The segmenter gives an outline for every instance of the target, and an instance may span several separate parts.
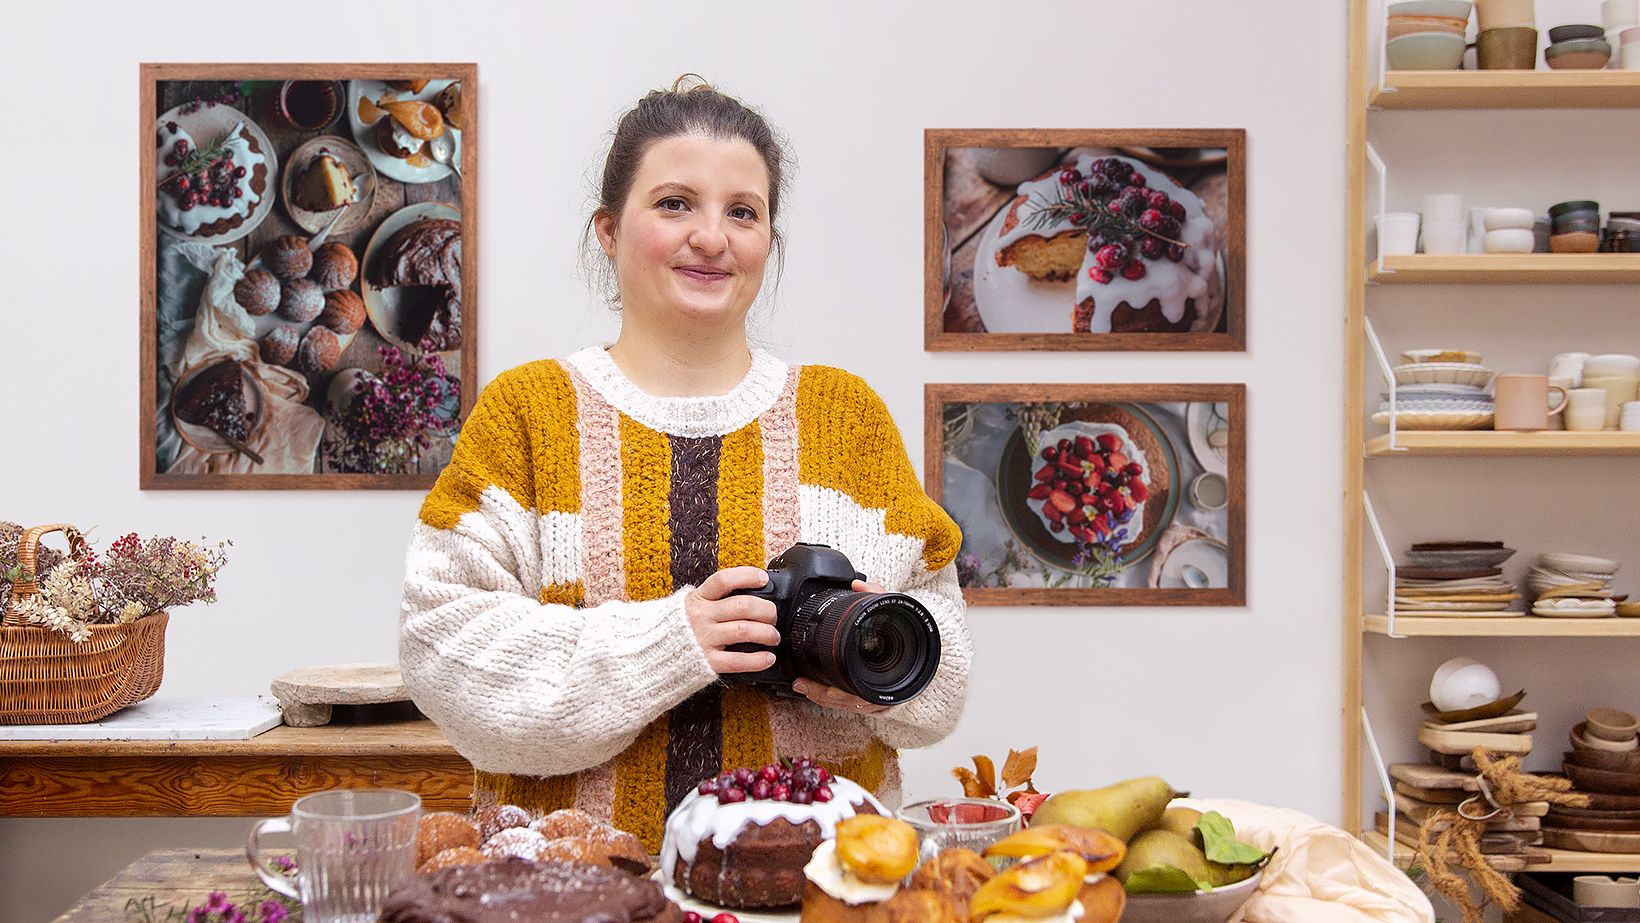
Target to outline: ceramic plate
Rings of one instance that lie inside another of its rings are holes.
[[[367,125],[359,118],[359,99],[367,94],[373,102],[390,93],[395,100],[418,100],[436,104],[437,95],[454,80],[432,80],[418,94],[390,87],[382,80],[354,80],[348,82],[347,115],[354,139],[380,173],[403,183],[414,184],[436,182],[452,175],[452,171],[442,164],[430,161],[426,166],[419,166],[381,151],[374,138],[374,123]],[[455,143],[454,161],[459,165],[463,163],[462,158],[461,131],[446,123],[446,131]]]
[[[1485,388],[1490,384],[1493,374],[1491,370],[1479,364],[1463,363],[1411,363],[1396,366],[1393,371],[1398,385],[1421,384],[1449,384]]]
[[[295,223],[310,234],[317,234],[336,220],[331,235],[344,234],[362,225],[368,218],[374,201],[377,185],[376,173],[367,155],[351,142],[338,136],[327,135],[313,138],[299,147],[288,156],[280,187],[285,209]],[[322,152],[329,152],[354,179],[358,196],[351,205],[344,206],[339,219],[335,210],[313,212],[297,203],[293,195],[294,182]]]
[[[1507,548],[1491,549],[1452,550],[1444,551],[1412,549],[1407,554],[1407,558],[1416,565],[1430,567],[1496,567],[1502,564],[1515,554],[1515,550]]]
[[[1527,693],[1523,690],[1510,696],[1473,708],[1447,712],[1440,711],[1430,702],[1423,703],[1422,708],[1425,713],[1437,721],[1446,724],[1501,716],[1510,713],[1524,698]]]
[[[1490,429],[1493,425],[1494,416],[1492,412],[1470,411],[1448,412],[1444,411],[1407,412],[1397,413],[1397,428],[1407,430],[1461,430]],[[1388,427],[1391,415],[1381,411],[1373,415],[1372,421]]]
[[[1227,476],[1228,472],[1227,457],[1227,447],[1220,448],[1212,446],[1208,440],[1212,432],[1219,429],[1228,430],[1228,405],[1223,403],[1190,402],[1187,411],[1187,434],[1192,452],[1205,470]]]
[[[1621,562],[1592,556],[1567,553],[1546,553],[1541,555],[1538,562],[1545,567],[1571,572],[1584,572],[1609,576],[1617,572]]]
[[[220,235],[205,237],[191,235],[168,225],[163,217],[156,215],[156,224],[162,232],[181,240],[203,242],[214,246],[236,241],[250,234],[272,212],[278,189],[279,167],[277,153],[272,143],[260,127],[245,114],[230,106],[206,104],[186,115],[181,112],[192,103],[170,109],[156,120],[155,126],[158,131],[167,121],[174,121],[198,144],[209,144],[225,136],[242,123],[266,160],[267,171],[265,191],[241,224]],[[169,171],[163,164],[156,161],[156,183]],[[155,191],[156,205],[163,193]]]
[[[661,871],[656,871],[652,877],[661,884],[666,897],[675,903],[684,911],[691,911],[700,914],[704,921],[711,921],[716,915],[726,912],[732,913],[742,923],[798,923],[800,916],[800,908],[792,908],[788,910],[762,910],[758,911],[734,910],[703,902],[685,894],[673,885],[661,880]]]
[[[1159,584],[1161,588],[1181,588],[1192,589],[1228,587],[1230,552],[1226,544],[1215,539],[1202,538],[1185,541],[1176,546],[1164,560]],[[1191,586],[1184,578],[1185,566],[1195,567],[1205,575],[1208,582],[1202,587]]]
[[[413,355],[421,352],[420,348],[403,340],[399,334],[401,295],[396,287],[378,288],[369,282],[365,268],[373,265],[379,250],[400,229],[421,218],[427,217],[461,220],[461,213],[455,207],[444,203],[426,202],[407,206],[387,217],[373,234],[360,261],[361,268],[359,284],[371,323],[382,337],[395,346]],[[460,354],[459,348],[440,355]]]

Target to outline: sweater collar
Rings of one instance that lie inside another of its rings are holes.
[[[623,373],[603,346],[593,345],[569,355],[565,361],[581,374],[589,386],[619,411],[650,429],[676,436],[691,438],[727,435],[749,424],[775,403],[786,382],[789,367],[772,353],[753,347],[750,368],[742,380],[728,393],[720,395],[680,397],[659,397],[644,392]]]

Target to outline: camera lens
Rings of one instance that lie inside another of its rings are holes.
[[[796,612],[789,637],[803,675],[878,704],[895,704],[914,698],[931,680],[938,665],[940,646],[938,628],[926,607],[906,594],[828,590],[805,599]]]

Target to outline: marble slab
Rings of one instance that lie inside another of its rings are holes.
[[[0,740],[246,740],[279,725],[281,718],[278,702],[271,696],[232,698],[154,698],[133,705],[97,722],[82,724],[52,725],[0,725]]]

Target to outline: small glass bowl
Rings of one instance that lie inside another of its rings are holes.
[[[920,801],[904,806],[897,812],[897,816],[918,831],[920,861],[927,861],[947,848],[966,848],[982,854],[987,847],[1022,829],[1020,810],[1007,802],[989,799],[969,798],[950,798]]]

